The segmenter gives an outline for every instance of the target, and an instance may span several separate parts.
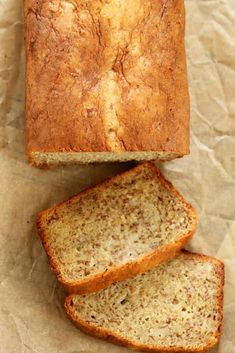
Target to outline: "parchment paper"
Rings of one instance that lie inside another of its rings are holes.
[[[59,286],[49,267],[46,256],[39,240],[35,227],[35,213],[52,205],[68,197],[95,182],[128,167],[130,165],[106,164],[95,166],[81,166],[44,171],[33,168],[27,163],[24,152],[24,77],[22,0],[0,0],[0,119],[0,304],[0,353],[124,353],[128,350],[85,335],[75,328],[68,320],[63,309],[64,292]],[[225,262],[226,272],[223,337],[219,346],[212,352],[227,353],[235,353],[235,109],[235,0],[187,0],[186,5],[187,17],[186,40],[191,99],[191,156],[162,165],[165,174],[196,208],[200,218],[200,226],[189,246],[192,250],[219,257]]]

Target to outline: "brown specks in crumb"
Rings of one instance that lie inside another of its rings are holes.
[[[49,225],[50,225],[51,222],[56,221],[59,219],[59,216],[57,212],[55,210],[50,217],[49,215],[49,218],[46,219],[46,224]]]
[[[174,297],[173,302],[173,304],[178,304],[179,302],[180,301],[176,298],[178,297]]]

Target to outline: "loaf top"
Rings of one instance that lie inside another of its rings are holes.
[[[184,7],[183,0],[152,0],[148,1],[136,0],[123,1],[119,0],[104,1],[86,0],[61,1],[25,0],[26,72],[26,93],[27,139],[29,151],[50,152],[84,151],[88,152],[107,151],[164,151],[175,152],[181,155],[188,153],[189,137],[188,131],[189,103],[186,70],[184,42]]]
[[[84,296],[71,295],[66,299],[65,306],[70,318],[81,328],[92,334],[144,351],[159,352],[205,352],[217,343],[221,332],[223,297],[224,271],[223,264],[218,259],[191,253],[184,252],[169,262],[156,267],[150,271],[131,279],[117,283],[102,291]]]

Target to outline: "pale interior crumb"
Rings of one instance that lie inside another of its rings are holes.
[[[63,164],[63,165],[75,163],[81,163],[108,162],[122,162],[134,160],[138,161],[151,160],[163,160],[161,161],[170,160],[182,156],[182,154],[175,152],[157,152],[154,151],[150,152],[59,152],[55,153],[51,152],[32,152],[30,155],[34,164],[38,166],[43,165],[56,165]]]

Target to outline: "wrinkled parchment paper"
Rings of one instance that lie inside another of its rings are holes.
[[[52,205],[68,197],[93,183],[128,167],[130,165],[106,164],[95,166],[81,166],[45,171],[35,169],[27,163],[24,152],[24,76],[22,0],[0,0],[0,174],[0,353],[120,353],[129,352],[127,349],[110,344],[83,334],[70,323],[63,310],[64,293],[50,270],[46,257],[35,228],[35,213]],[[223,337],[219,346],[211,351],[215,353],[235,353],[235,92],[235,0],[187,0],[186,5],[187,17],[186,39],[191,101],[191,156],[162,165],[164,173],[196,208],[200,218],[200,225],[195,236],[189,245],[189,249],[218,257],[225,262],[226,272]]]

